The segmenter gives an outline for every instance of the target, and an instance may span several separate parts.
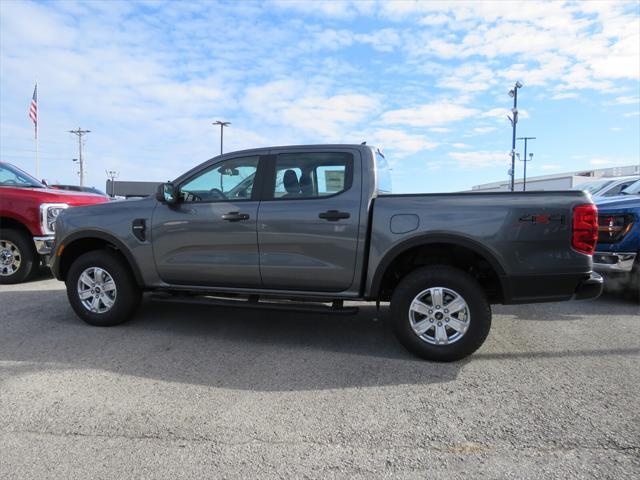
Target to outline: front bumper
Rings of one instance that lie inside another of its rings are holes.
[[[49,255],[52,251],[54,246],[54,242],[55,236],[43,236],[41,237],[33,237],[33,238],[37,252],[41,255]]]
[[[637,255],[636,253],[623,253],[601,252],[595,252],[593,259],[593,269],[599,272],[626,273],[631,272],[635,260]]]
[[[590,277],[580,282],[577,288],[573,297],[574,300],[592,299],[600,296],[603,290],[603,277],[597,273],[593,272],[590,275]]]

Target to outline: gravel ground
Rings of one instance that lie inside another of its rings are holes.
[[[61,283],[46,277],[27,284],[0,287],[0,477],[6,479],[67,478],[369,478],[599,478],[628,479],[640,476],[640,308],[621,297],[607,295],[595,301],[519,306],[495,306],[493,329],[485,345],[472,358],[453,364],[435,364],[414,359],[395,341],[385,320],[385,307],[378,319],[374,307],[363,305],[358,316],[344,317],[145,302],[135,321],[116,328],[93,328],[79,321],[70,309]]]

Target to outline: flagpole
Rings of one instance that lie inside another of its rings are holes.
[[[36,122],[35,129],[35,144],[36,166],[36,179],[41,180],[40,176],[39,161],[39,151],[38,130],[38,125]]]

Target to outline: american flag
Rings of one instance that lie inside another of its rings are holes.
[[[37,105],[38,99],[37,86],[36,82],[29,110],[29,118],[33,121],[35,128],[35,134],[37,138],[38,122],[38,109]]]

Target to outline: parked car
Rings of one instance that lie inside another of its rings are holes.
[[[159,300],[237,305],[241,298],[248,307],[283,308],[284,299],[300,309],[341,313],[350,312],[341,305],[344,300],[390,302],[390,316],[397,338],[412,352],[429,360],[450,361],[467,356],[481,346],[490,331],[492,303],[510,304],[595,298],[602,290],[602,277],[592,271],[592,257],[597,237],[597,211],[589,195],[582,191],[392,195],[388,163],[379,151],[364,145],[327,145],[268,148],[229,153],[201,164],[170,183],[161,184],[157,196],[65,210],[56,221],[56,251],[51,263],[55,277],[66,282],[68,299],[78,316],[92,325],[105,326],[120,324],[135,313],[143,291],[152,291]],[[332,303],[331,308],[308,304],[312,302]]]
[[[608,198],[620,195],[623,190],[640,179],[640,176],[636,175],[635,176],[615,177],[604,178],[580,184],[573,188],[576,190],[583,190],[588,192],[595,198]]]
[[[625,189],[620,196],[598,202],[599,216],[599,234],[597,247],[594,256],[594,269],[606,276],[608,282],[631,291],[640,297],[640,180]]]
[[[74,193],[50,189],[27,173],[8,163],[0,162],[0,284],[20,283],[26,280],[34,273],[41,262],[46,263],[53,243],[56,218],[62,210],[72,206],[101,203],[107,201],[105,197],[82,193]]]
[[[94,187],[82,186],[75,185],[57,184],[48,185],[50,188],[55,189],[65,190],[77,192],[81,192],[90,193],[106,197],[108,197],[107,194],[98,189]]]

